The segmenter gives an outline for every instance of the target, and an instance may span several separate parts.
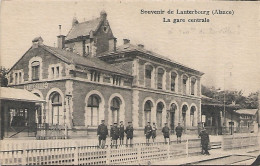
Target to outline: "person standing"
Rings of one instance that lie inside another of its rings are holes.
[[[133,130],[132,122],[128,122],[128,125],[125,130],[126,136],[127,137],[126,140],[126,144],[128,147],[128,140],[130,140],[130,145],[132,148],[132,142],[133,144],[132,140],[133,142],[133,134],[134,128]]]
[[[203,154],[210,155],[210,153],[208,151],[209,137],[209,136],[205,129],[203,128],[200,133],[199,136],[201,139],[202,153]]]
[[[166,125],[162,128],[162,132],[164,136],[165,142],[166,144],[167,142],[167,137],[169,140],[169,144],[170,142],[170,128],[169,128],[167,123],[164,124]]]
[[[114,123],[114,125],[111,129],[110,132],[110,136],[112,140],[112,146],[115,146],[117,149],[117,141],[119,137],[119,128],[117,127],[117,123]]]
[[[157,124],[153,123],[152,128],[152,136],[153,142],[155,142],[156,134],[156,129],[157,131],[156,125]]]
[[[177,143],[181,143],[181,138],[183,130],[183,129],[180,124],[179,122],[178,125],[175,129],[177,138]]]
[[[125,129],[123,123],[123,121],[120,121],[119,131],[119,135],[120,145],[122,145],[123,144],[124,136]]]
[[[146,137],[146,143],[149,143],[149,140],[152,134],[152,128],[149,121],[148,123],[147,121],[147,126],[145,126],[144,133]]]
[[[106,143],[106,138],[108,134],[108,130],[106,125],[105,124],[105,120],[101,120],[101,124],[98,126],[97,133],[99,141],[99,146],[100,148],[104,148]]]

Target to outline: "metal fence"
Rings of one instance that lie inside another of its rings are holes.
[[[137,143],[130,146],[124,145],[120,145],[112,147],[108,144],[103,150],[97,146],[90,146],[86,145],[86,141],[82,140],[35,140],[24,142],[14,143],[10,143],[6,142],[1,148],[0,153],[0,165],[102,165],[107,164],[114,165],[145,164],[152,162],[178,158],[185,157],[191,155],[196,155],[201,152],[200,143],[200,139],[194,139],[190,140],[186,140],[179,144],[175,142],[166,143],[162,142],[152,143],[147,144],[145,143]]]
[[[224,136],[223,138],[222,145],[222,149],[225,150],[239,149],[246,148],[254,148],[259,149],[259,140],[260,138],[256,135],[250,135],[238,136],[232,135],[234,136]]]

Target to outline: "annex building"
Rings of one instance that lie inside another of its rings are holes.
[[[33,38],[32,45],[24,55],[14,65],[10,70],[8,74],[8,83],[9,87],[29,90],[46,102],[37,105],[34,113],[18,114],[19,110],[16,111],[10,106],[9,111],[13,110],[11,115],[7,108],[5,113],[8,118],[7,128],[11,126],[13,130],[16,126],[12,126],[11,119],[22,119],[26,121],[33,119],[34,122],[39,124],[44,123],[51,125],[56,125],[67,126],[68,130],[70,136],[79,136],[95,134],[97,127],[103,118],[108,126],[114,122],[124,121],[126,126],[128,121],[132,121],[135,129],[135,134],[143,134],[144,125],[149,121],[157,124],[158,129],[162,128],[164,121],[168,123],[173,132],[179,121],[184,127],[187,133],[197,132],[198,124],[201,120],[201,85],[200,81],[203,73],[167,58],[145,49],[144,45],[132,45],[128,39],[124,39],[124,44],[117,47],[117,39],[113,34],[107,18],[107,13],[102,11],[99,18],[79,23],[75,17],[72,22],[72,27],[66,36],[62,35],[58,35],[58,48],[44,45],[42,37]],[[14,116],[22,116],[17,118]]]

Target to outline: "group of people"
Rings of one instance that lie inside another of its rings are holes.
[[[111,141],[111,146],[117,146],[117,141],[119,138],[120,144],[121,145],[122,145],[124,141],[124,137],[126,133],[126,145],[128,145],[128,139],[130,142],[130,147],[132,144],[133,134],[134,128],[133,130],[132,122],[128,122],[128,126],[125,128],[123,124],[123,121],[121,121],[119,127],[117,123],[114,123],[114,125],[111,125],[110,133]],[[105,120],[102,120],[100,125],[98,126],[97,133],[99,141],[99,147],[103,148],[105,147],[106,139],[108,135],[108,129],[106,125],[105,124]]]
[[[125,128],[123,124],[123,121],[121,121],[119,127],[117,123],[114,123],[114,125],[111,125],[110,133],[111,141],[111,147],[113,146],[117,146],[117,140],[119,139],[121,145],[123,145],[125,133],[126,135],[126,144],[128,147],[128,141],[130,141],[130,146],[132,146],[133,140],[133,133],[134,129],[132,125],[132,122],[128,122],[128,126]],[[106,125],[105,124],[105,120],[102,120],[100,125],[98,126],[97,133],[99,141],[99,147],[104,148],[106,143],[106,139],[108,135],[108,129]],[[203,154],[209,155],[208,148],[209,150],[209,145],[210,141],[209,140],[209,136],[205,129],[203,128],[199,134],[199,136],[201,139],[202,154]],[[149,121],[147,124],[144,129],[144,133],[146,138],[146,143],[150,143],[148,142],[152,136],[153,142],[155,142],[156,136],[156,132],[157,128],[155,123],[154,122],[152,126]],[[169,128],[167,123],[164,124],[166,125],[162,128],[162,132],[164,137],[165,143],[167,143],[167,138],[170,143],[170,128]],[[181,143],[181,138],[183,130],[179,122],[178,125],[175,129],[176,134],[177,138],[177,143]]]
[[[147,122],[147,125],[145,126],[144,133],[146,137],[146,143],[149,143],[150,138],[152,137],[153,141],[154,142],[155,142],[156,134],[156,132],[157,128],[155,123],[154,122],[152,126],[151,127],[150,122]],[[164,137],[165,143],[167,143],[167,139],[168,139],[170,143],[170,128],[169,128],[167,123],[164,124],[166,125],[162,128],[162,132]],[[175,128],[177,139],[177,143],[181,143],[181,138],[183,130],[183,129],[180,125],[180,123],[177,124],[179,125]]]

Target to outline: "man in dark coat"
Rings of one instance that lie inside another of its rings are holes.
[[[165,142],[166,144],[167,142],[167,137],[169,140],[169,144],[170,142],[170,128],[169,128],[167,123],[164,124],[166,125],[162,128],[162,132],[164,136]]]
[[[106,138],[108,134],[108,130],[106,125],[105,124],[105,120],[102,120],[100,125],[98,126],[97,133],[99,141],[99,147],[103,148],[105,147],[106,139]]]
[[[181,143],[181,138],[183,130],[183,129],[180,125],[180,123],[177,124],[179,125],[175,128],[177,139],[177,143]]]
[[[125,129],[123,123],[123,121],[120,121],[119,131],[119,135],[120,145],[122,145],[123,144],[124,136]]]
[[[144,133],[146,137],[146,143],[149,143],[149,140],[152,134],[152,128],[149,121],[148,123],[147,121],[147,126],[145,126]]]
[[[113,143],[111,144],[114,145],[116,148],[117,146],[117,140],[119,137],[119,128],[117,127],[117,123],[114,123],[114,125],[111,129],[110,132],[110,136],[111,138]]]
[[[133,134],[134,128],[133,130],[132,122],[128,122],[128,125],[125,130],[126,136],[127,137],[126,141],[126,145],[128,145],[128,138],[130,141],[130,146],[132,146]]]
[[[200,133],[199,136],[201,139],[202,153],[203,154],[210,155],[208,151],[209,137],[209,136],[205,129],[203,128]]]

